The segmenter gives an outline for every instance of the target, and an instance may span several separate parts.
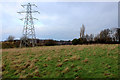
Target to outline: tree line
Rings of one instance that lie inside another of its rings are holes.
[[[120,40],[120,28],[119,28],[105,29],[101,31],[99,31],[101,32],[96,35],[92,34],[85,34],[85,27],[83,24],[80,30],[80,38],[76,39],[76,38],[72,40],[72,44],[74,45],[81,44],[91,44],[98,43],[111,44],[118,44]]]
[[[83,44],[119,44],[120,38],[120,28],[105,29],[101,31],[96,35],[92,34],[85,34],[85,27],[83,24],[82,27],[80,29],[80,37],[78,38],[76,38],[71,41],[70,40],[68,41],[63,41],[49,40],[42,40],[36,39],[37,41],[37,46],[47,46],[62,45],[69,45],[74,44],[72,45]],[[21,39],[25,39],[27,37],[24,37],[24,36],[19,39],[20,40],[15,40],[15,37],[11,35],[7,38],[7,40],[2,42],[2,48],[16,48],[20,46],[20,41]],[[30,46],[29,46],[27,47],[32,47]]]
[[[39,40],[41,39],[35,39],[37,44],[34,46],[48,46],[61,45],[72,45],[72,42],[70,40],[68,41],[61,40],[59,41],[51,39]],[[24,36],[19,39],[20,40],[15,40],[15,37],[11,35],[7,38],[8,39],[2,42],[2,46],[3,50],[5,48],[16,48],[20,47],[21,40],[23,40],[27,38],[27,39],[32,40],[30,38],[24,37]],[[24,47],[32,47],[32,45],[28,45],[26,46],[21,46]]]

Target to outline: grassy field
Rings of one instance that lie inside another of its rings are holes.
[[[72,45],[54,46],[46,46],[30,48],[21,48],[7,49],[3,49],[2,52],[2,67],[3,73],[2,71],[3,78],[32,78],[30,77],[37,78],[107,78],[105,77],[112,78],[117,78],[118,76],[118,44],[111,45],[103,44],[96,44],[92,45]]]

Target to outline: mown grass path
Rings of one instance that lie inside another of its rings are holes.
[[[45,78],[107,78],[105,77],[112,78],[117,78],[118,76],[118,44],[113,45],[101,44],[96,44],[92,45],[72,45],[54,46],[46,46],[30,48],[21,48],[7,49],[3,49],[2,52],[2,62],[3,78]]]

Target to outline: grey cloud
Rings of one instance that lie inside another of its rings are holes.
[[[103,29],[105,28],[109,28],[116,27],[117,25],[117,9],[118,11],[117,5],[117,1],[116,3],[112,2],[100,2],[102,3],[96,2],[77,2],[79,3],[71,2],[51,2],[42,2],[38,3],[34,3],[38,6],[38,10],[37,8],[33,8],[35,9],[39,11],[40,11],[41,14],[33,14],[33,16],[38,18],[40,20],[38,21],[39,22],[35,21],[36,27],[36,36],[39,38],[44,38],[59,39],[57,40],[63,39],[67,40],[71,39],[72,40],[74,38],[78,38],[79,36],[80,27],[84,24],[86,28],[86,33],[90,34],[91,33],[97,34],[99,32]],[[4,24],[2,25],[6,24],[7,19],[9,21],[10,21],[9,16],[8,17],[6,13],[4,16],[7,16],[6,19],[2,19],[4,20]],[[17,21],[12,20],[16,24],[11,27],[16,27],[16,25],[22,25]],[[7,23],[7,26],[13,25],[12,24],[12,22],[8,25]],[[20,31],[16,36],[21,35]],[[3,29],[5,30],[8,28],[6,27]],[[15,19],[15,18],[16,17],[12,18]],[[13,5],[15,8],[14,4]],[[11,31],[12,33],[12,30]]]

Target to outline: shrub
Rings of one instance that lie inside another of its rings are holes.
[[[46,46],[51,46],[56,45],[56,42],[53,40],[46,40],[45,43]]]
[[[73,45],[75,45],[79,44],[79,40],[77,39],[73,39],[72,42]]]

